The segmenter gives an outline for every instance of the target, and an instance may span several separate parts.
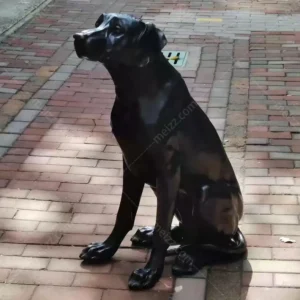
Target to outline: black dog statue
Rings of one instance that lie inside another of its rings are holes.
[[[172,244],[180,244],[173,268],[174,275],[193,274],[205,265],[225,262],[239,258],[246,252],[246,243],[242,234],[238,228],[238,223],[243,213],[243,203],[240,188],[233,169],[214,126],[191,96],[182,77],[163,55],[161,51],[167,42],[165,35],[155,25],[146,23],[131,16],[118,14],[102,14],[97,21],[94,28],[83,31],[74,35],[74,45],[78,57],[101,62],[108,70],[115,84],[116,98],[111,114],[112,131],[123,153],[123,191],[114,229],[110,235],[104,242],[91,244],[82,251],[80,258],[89,263],[105,262],[111,259],[118,249],[125,236],[133,227],[144,185],[148,183],[157,197],[156,226],[141,228],[132,238],[133,244],[152,248],[149,260],[144,268],[134,271],[129,280],[129,288],[137,290],[152,288],[161,277],[168,248]],[[175,214],[180,224],[171,230],[171,226]]]

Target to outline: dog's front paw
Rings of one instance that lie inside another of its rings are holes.
[[[79,257],[83,260],[87,262],[105,262],[111,259],[118,249],[118,245],[112,245],[106,244],[105,242],[103,243],[93,243],[83,249]]]
[[[138,269],[134,271],[131,275],[129,279],[129,283],[128,285],[131,290],[138,290],[149,289],[151,288],[157,283],[161,276],[162,272],[162,270],[148,268],[144,268],[142,269]]]

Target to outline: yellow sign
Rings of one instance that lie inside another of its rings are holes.
[[[221,22],[224,20],[221,18],[198,18],[197,21],[202,22]]]
[[[178,60],[179,58],[179,56],[175,56],[168,58],[168,60]]]

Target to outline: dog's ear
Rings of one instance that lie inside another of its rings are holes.
[[[166,45],[167,44],[167,40],[165,34],[153,24],[149,23],[143,25],[145,25],[145,26],[143,31],[139,37],[139,42],[141,46],[146,48],[148,50],[158,52],[162,50]]]
[[[99,18],[97,20],[95,24],[95,26],[96,28],[100,26],[104,20],[104,18],[106,14],[104,13],[102,14],[101,14]]]

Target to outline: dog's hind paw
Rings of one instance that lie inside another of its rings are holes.
[[[129,283],[128,285],[130,290],[140,290],[149,289],[153,287],[157,283],[161,276],[162,272],[161,270],[148,268],[144,268],[142,269],[138,269],[134,271],[131,275],[129,279]]]
[[[136,232],[132,237],[131,239],[132,245],[140,247],[149,248],[150,248],[154,245],[153,244],[152,240],[153,240],[154,227],[147,226],[139,229]],[[174,226],[176,227],[172,228],[170,233],[171,235],[171,244],[169,245],[173,245],[180,244],[183,239],[183,231],[181,227],[182,226]]]
[[[152,246],[152,242],[154,229],[155,228],[146,226],[147,227],[143,227],[137,230],[137,232],[132,236],[131,241],[134,246],[144,247],[147,248],[151,248]]]
[[[118,246],[106,244],[104,243],[93,243],[83,249],[79,257],[86,262],[105,262],[111,259],[118,249]]]

